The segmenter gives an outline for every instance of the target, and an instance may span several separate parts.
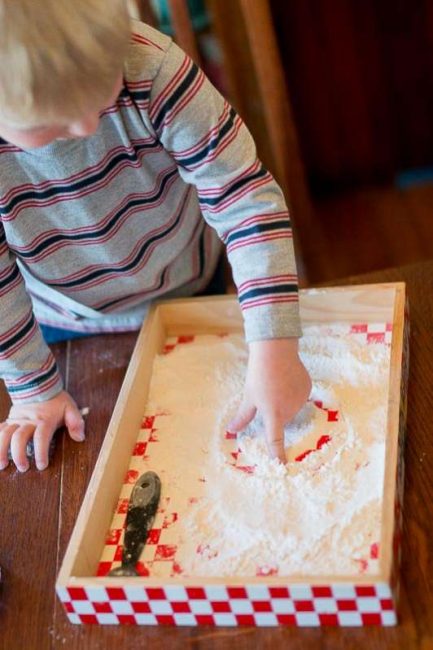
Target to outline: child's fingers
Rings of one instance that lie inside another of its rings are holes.
[[[11,438],[18,425],[12,424],[2,423],[0,426],[0,470],[4,469],[9,465],[8,452],[10,445]]]
[[[281,463],[286,464],[287,460],[284,443],[284,424],[273,420],[264,420],[266,441],[271,458],[277,458]]]
[[[242,431],[251,422],[254,417],[256,413],[256,407],[245,401],[243,401],[237,413],[233,419],[228,423],[227,427],[229,431],[235,432]]]
[[[75,405],[66,407],[65,412],[64,419],[65,425],[68,431],[71,438],[76,441],[82,441],[85,439],[84,426],[84,420],[78,409]]]
[[[54,435],[55,429],[52,424],[45,422],[40,422],[35,429],[33,440],[34,446],[35,463],[38,470],[43,470],[49,465],[49,447],[52,436]]]
[[[19,425],[13,433],[11,439],[10,444],[11,456],[17,468],[21,472],[26,472],[29,468],[29,462],[27,456],[27,443],[33,435],[35,429],[35,425],[31,423]]]

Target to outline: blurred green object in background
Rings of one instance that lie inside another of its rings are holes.
[[[188,0],[187,2],[194,30],[199,31],[208,27],[210,22],[207,14],[205,5],[203,0]],[[151,3],[154,10],[158,17],[159,27],[163,32],[172,35],[173,33],[170,20],[170,13],[167,0],[151,0]]]

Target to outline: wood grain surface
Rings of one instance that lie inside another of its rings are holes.
[[[411,319],[408,431],[405,456],[406,464],[402,582],[399,625],[394,628],[232,628],[202,628],[74,626],[69,623],[54,593],[55,578],[68,541],[109,421],[136,338],[135,334],[109,335],[88,338],[54,346],[68,389],[81,407],[88,406],[86,443],[73,443],[60,431],[53,460],[49,468],[41,473],[33,469],[21,476],[11,467],[0,474],[0,563],[4,580],[0,597],[0,648],[6,650],[104,650],[113,648],[119,650],[196,648],[202,650],[220,650],[234,647],[238,650],[256,649],[325,650],[430,650],[433,646],[433,544],[433,421],[433,261],[346,279],[341,284],[403,280],[407,282]],[[3,390],[0,394],[0,417],[7,413],[7,399]]]

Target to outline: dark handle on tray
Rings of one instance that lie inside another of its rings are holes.
[[[126,528],[124,538],[124,545],[122,557],[122,566],[135,566],[144,548],[149,532],[152,527],[159,503],[161,490],[161,483],[158,475],[154,472],[147,472],[139,478],[132,492],[126,519]]]

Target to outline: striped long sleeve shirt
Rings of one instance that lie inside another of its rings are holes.
[[[244,317],[247,341],[300,335],[297,281],[288,211],[278,185],[257,158],[254,143],[241,119],[189,58],[168,37],[140,23],[133,23],[132,39],[124,67],[124,84],[115,104],[101,112],[98,131],[90,137],[73,140],[59,140],[35,149],[24,150],[0,140],[0,373],[14,402],[44,401],[62,390],[62,382],[52,353],[43,340],[38,322],[83,332],[123,331],[138,328],[154,298],[192,295],[205,287],[217,263],[222,242],[226,247]]]

